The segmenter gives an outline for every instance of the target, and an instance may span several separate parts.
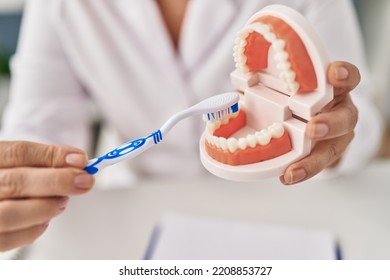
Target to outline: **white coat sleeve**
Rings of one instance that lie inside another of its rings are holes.
[[[12,60],[11,67],[12,75],[9,102],[5,110],[0,137],[1,140],[27,140],[48,143],[62,143],[86,149],[88,142],[88,98],[73,72],[71,67],[62,48],[61,43],[52,24],[51,17],[52,1],[32,0],[26,2],[17,52]]]
[[[354,172],[364,167],[377,153],[381,142],[383,130],[383,121],[373,101],[373,87],[370,83],[369,71],[366,63],[363,42],[358,22],[353,5],[349,0],[313,0],[307,2],[306,15],[322,38],[332,61],[346,61],[354,64],[359,68],[361,75],[361,83],[351,94],[354,103],[357,107],[359,111],[358,122],[355,131],[355,137],[343,156],[342,160],[332,173],[342,173],[344,174]]]

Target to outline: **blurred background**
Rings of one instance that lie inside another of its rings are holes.
[[[25,1],[19,0],[11,0],[13,1],[5,0],[0,0],[0,116],[2,115],[3,109],[6,102],[7,101],[9,80],[10,73],[9,70],[9,65],[8,63],[11,56],[14,52],[17,44],[18,34],[21,19],[22,15],[23,3]]]
[[[387,122],[387,129],[384,138],[382,148],[378,157],[390,157],[390,64],[390,35],[390,0],[378,0],[374,1],[366,0],[355,0],[354,2],[361,24],[362,30],[366,45],[366,49],[369,66],[371,70],[375,88],[375,95],[376,103],[382,113],[383,117]],[[10,75],[8,63],[10,58],[15,51],[22,14],[24,0],[0,0],[0,117],[7,99],[9,87],[9,79]]]

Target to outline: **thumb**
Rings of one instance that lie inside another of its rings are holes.
[[[328,81],[334,88],[334,92],[335,96],[352,91],[360,82],[361,77],[358,68],[354,65],[347,62],[338,61],[332,63],[328,68]]]

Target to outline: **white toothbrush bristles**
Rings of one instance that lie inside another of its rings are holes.
[[[209,121],[220,120],[227,116],[232,114],[238,111],[238,103],[235,103],[234,105],[224,110],[219,111],[211,113],[205,114],[204,113],[203,118],[205,121]]]

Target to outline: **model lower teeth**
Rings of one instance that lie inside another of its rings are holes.
[[[275,123],[270,126],[266,129],[263,129],[252,134],[248,134],[247,136],[238,138],[232,137],[227,138],[215,136],[214,133],[222,124],[226,124],[229,119],[225,119],[221,121],[215,121],[207,123],[206,132],[206,138],[209,143],[223,150],[227,150],[232,153],[238,150],[244,150],[248,148],[253,148],[257,145],[265,146],[269,144],[272,138],[279,138],[283,136],[284,132],[284,126],[280,123]],[[232,118],[234,118],[238,115],[233,115]]]

